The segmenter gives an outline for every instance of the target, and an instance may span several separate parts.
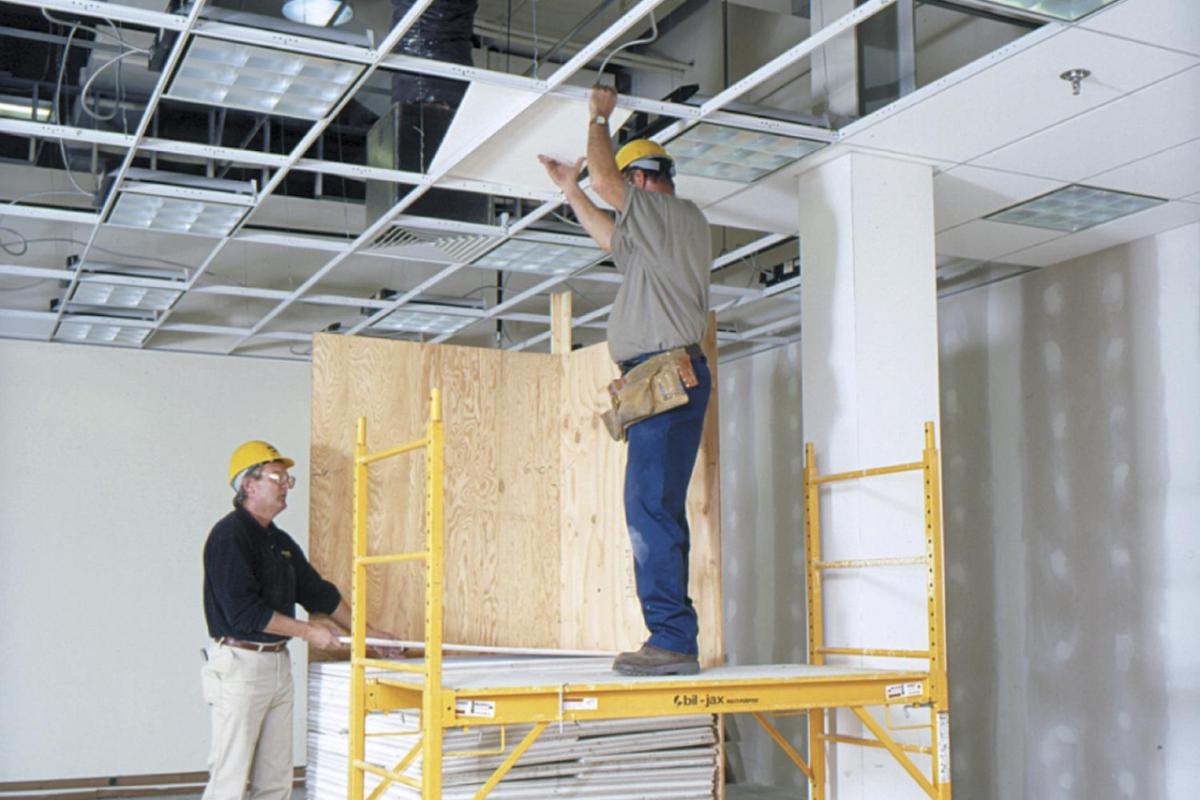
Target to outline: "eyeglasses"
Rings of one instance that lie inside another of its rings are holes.
[[[294,488],[296,481],[295,477],[286,473],[264,472],[260,477],[271,480],[277,484],[286,485],[288,489]]]

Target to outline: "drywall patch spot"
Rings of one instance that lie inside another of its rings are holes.
[[[1047,371],[1053,374],[1060,374],[1062,366],[1062,352],[1060,346],[1054,341],[1047,341],[1043,346],[1043,355],[1044,361]]]
[[[1110,273],[1103,279],[1102,302],[1107,311],[1118,312],[1124,307],[1125,285],[1123,276],[1119,273]]]
[[[1057,315],[1062,311],[1065,303],[1065,294],[1061,284],[1055,283],[1048,287],[1043,294],[1043,308],[1046,313],[1052,316]]]
[[[1069,486],[1064,475],[1058,474],[1055,479],[1055,496],[1061,510],[1069,510],[1070,506],[1070,495]]]
[[[1113,466],[1113,489],[1117,492],[1124,492],[1127,486],[1128,479],[1130,474],[1130,465],[1126,462],[1119,462]]]
[[[1125,352],[1125,340],[1121,337],[1114,337],[1108,344],[1106,348],[1105,357],[1106,363],[1109,368],[1113,368],[1121,363]]]
[[[1075,744],[1078,740],[1075,729],[1065,725],[1059,725],[1054,728],[1055,738],[1060,742],[1067,744]]]
[[[1054,575],[1059,578],[1065,578],[1068,573],[1068,560],[1066,555],[1061,549],[1057,549],[1051,553],[1049,560],[1051,569]]]
[[[949,416],[956,416],[959,412],[959,403],[957,390],[949,389],[944,393],[943,405],[945,413]]]
[[[1070,642],[1066,640],[1060,640],[1055,644],[1054,651],[1055,660],[1062,662],[1068,661],[1072,657],[1074,649],[1074,645]]]
[[[1111,562],[1114,567],[1121,568],[1127,567],[1131,562],[1131,555],[1128,549],[1124,547],[1114,547],[1110,554]]]

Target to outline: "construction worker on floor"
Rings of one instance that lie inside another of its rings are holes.
[[[585,158],[570,165],[546,156],[538,156],[554,184],[560,188],[585,230],[603,250],[610,253],[623,279],[608,319],[608,350],[624,376],[641,363],[667,353],[683,363],[679,375],[687,374],[684,404],[629,425],[623,432],[628,444],[624,497],[626,517],[634,557],[637,592],[650,638],[638,651],[621,653],[613,662],[614,671],[628,675],[685,675],[699,672],[697,616],[688,592],[690,538],[685,506],[688,486],[699,448],[711,384],[710,372],[699,344],[707,329],[711,255],[709,225],[695,203],[675,197],[673,160],[658,143],[644,139],[629,141],[614,157],[608,123],[618,98],[615,89],[596,85],[590,93],[586,159],[592,190],[618,212],[615,220],[591,201],[578,184]]]
[[[240,800],[247,795],[251,798],[291,798],[293,778],[293,687],[291,665],[287,645],[290,637],[301,637],[316,649],[333,650],[340,646],[338,632],[325,625],[296,620],[294,604],[298,602],[311,613],[327,613],[341,626],[350,628],[351,611],[335,586],[318,575],[294,540],[272,522],[287,507],[287,493],[296,483],[287,470],[295,464],[264,441],[248,441],[236,449],[230,461],[229,480],[235,494],[232,511],[214,525],[205,544],[203,598],[208,630],[216,644],[208,649],[202,672],[203,695],[212,712],[212,740],[209,757],[209,778],[203,800]],[[392,635],[369,628],[369,635],[392,639]],[[386,657],[399,657],[403,650],[388,650]]]

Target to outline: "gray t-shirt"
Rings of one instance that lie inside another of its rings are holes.
[[[695,203],[665,193],[640,190],[626,185],[624,205],[618,217],[611,241],[612,253],[617,269],[623,276],[608,322],[608,343],[611,357],[618,363],[644,353],[664,350],[700,342],[706,332],[711,260],[710,236],[707,222]]]

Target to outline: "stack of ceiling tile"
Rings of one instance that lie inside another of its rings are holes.
[[[696,800],[714,798],[719,749],[714,717],[702,715],[550,724],[489,796],[498,800],[537,800],[541,798]],[[308,699],[308,741],[307,796],[310,800],[344,800],[347,796],[349,668],[347,663],[310,664]],[[502,749],[502,727],[489,725],[444,732],[443,799],[471,798],[530,729],[531,725],[508,725]],[[395,767],[417,740],[420,713],[416,709],[368,714],[366,760],[387,769]],[[398,800],[421,797],[417,791],[394,783],[382,797]],[[419,756],[404,774],[419,781],[422,767]],[[379,779],[368,773],[365,784],[368,795]],[[455,663],[448,661],[445,675],[452,675]],[[468,752],[475,753],[455,758],[450,754]]]

